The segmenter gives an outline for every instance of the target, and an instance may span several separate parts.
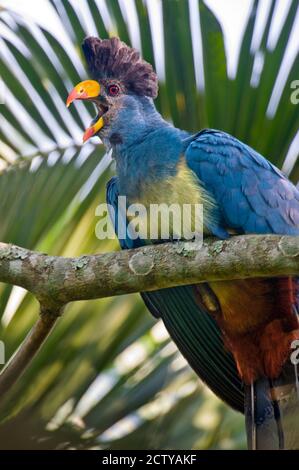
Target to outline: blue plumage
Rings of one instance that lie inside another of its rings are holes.
[[[199,179],[213,195],[221,211],[222,217],[221,221],[228,227],[235,229],[240,233],[272,233],[292,235],[299,235],[299,192],[293,184],[285,178],[283,174],[262,156],[248,146],[231,136],[223,132],[211,130],[206,130],[196,135],[186,150],[186,160],[191,169],[195,172]]]
[[[276,233],[292,235],[299,235],[299,213],[298,209],[299,193],[293,184],[287,180],[279,170],[251,148],[226,133],[212,130],[205,130],[194,136],[183,139],[181,145],[188,165],[198,178],[198,183],[206,188],[214,198],[217,205],[217,223],[209,228],[214,235],[224,239],[227,235],[227,229],[233,229],[239,233]],[[140,294],[146,305],[153,315],[162,319],[172,338],[193,369],[221,399],[237,410],[245,412],[249,446],[263,448],[280,448],[290,441],[296,440],[294,428],[287,423],[296,412],[286,401],[280,405],[269,400],[269,382],[263,377],[255,383],[256,402],[253,406],[250,388],[242,384],[231,353],[226,349],[219,328],[212,317],[198,300],[194,286],[183,286]],[[119,179],[114,177],[107,185],[107,201],[117,212],[117,198],[119,194]],[[294,380],[292,367],[286,365],[278,381],[271,383],[271,387],[283,387]],[[120,240],[121,249],[141,247],[145,240],[132,240],[128,234],[126,240]],[[283,437],[277,434],[277,424],[281,411],[284,415],[284,432]],[[170,167],[173,174],[173,162],[177,162],[178,151],[171,153],[171,142],[169,142],[168,157],[171,163]],[[256,443],[253,443],[252,428],[256,429]],[[148,174],[144,171],[142,181],[148,179]],[[164,177],[169,165],[165,165],[163,169]],[[117,234],[118,227],[116,222],[115,230]],[[155,168],[156,172],[160,163]]]

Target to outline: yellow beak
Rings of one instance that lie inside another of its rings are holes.
[[[69,107],[72,102],[76,100],[92,100],[96,98],[100,95],[100,91],[101,89],[100,85],[97,81],[93,80],[86,80],[76,85],[69,95],[66,102],[66,106]],[[104,125],[103,117],[100,117],[97,121],[86,130],[83,136],[83,142],[85,142],[91,137],[97,133]]]
[[[88,140],[93,136],[98,133],[103,126],[104,126],[104,122],[103,117],[101,117],[96,121],[97,122],[88,128],[86,130],[83,136],[83,141],[84,143]]]

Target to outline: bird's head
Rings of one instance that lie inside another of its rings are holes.
[[[134,127],[132,116],[138,115],[146,100],[157,97],[158,83],[157,76],[150,64],[141,59],[139,52],[128,46],[117,38],[106,39],[102,40],[94,37],[84,39],[83,49],[92,79],[81,82],[72,90],[67,99],[67,107],[75,100],[85,100],[92,101],[97,109],[97,114],[84,134],[83,141],[87,141],[91,137],[97,135],[104,139],[112,136],[117,142],[118,134],[113,131],[122,127],[122,121],[126,121],[127,127],[130,123]]]

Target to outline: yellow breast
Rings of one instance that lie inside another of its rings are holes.
[[[168,239],[165,236],[165,228],[167,225],[167,217],[169,224],[169,234],[171,238],[189,239],[193,238],[193,234],[198,232],[207,233],[207,226],[211,220],[211,214],[214,203],[212,199],[201,186],[199,180],[191,169],[187,167],[185,159],[181,159],[177,167],[177,174],[149,185],[145,183],[138,198],[132,202],[143,205],[146,210],[139,216],[139,230],[143,234],[143,238],[154,239]],[[133,206],[132,213],[128,215],[130,219],[135,216],[134,211],[136,207]]]

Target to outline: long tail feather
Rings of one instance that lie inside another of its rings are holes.
[[[245,414],[248,445],[249,449],[267,450],[274,449],[299,449],[299,399],[298,376],[297,365],[287,361],[279,378],[274,380],[270,380],[266,378],[261,378],[252,385],[245,386]]]

